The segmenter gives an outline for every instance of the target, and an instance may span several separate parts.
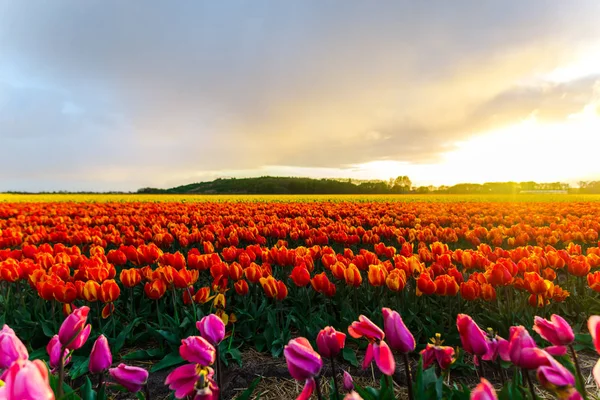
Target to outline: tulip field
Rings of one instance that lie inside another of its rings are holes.
[[[580,357],[597,358],[600,345],[600,198],[596,196],[364,196],[183,196],[3,195],[0,199],[0,379],[0,400],[167,398],[204,400],[269,398],[258,374],[243,390],[232,390],[228,381],[245,369],[245,355],[252,352],[280,360],[287,367],[287,379],[299,382],[290,399],[535,399],[540,398],[599,399],[600,368],[583,367]],[[161,376],[158,387],[152,376]]]

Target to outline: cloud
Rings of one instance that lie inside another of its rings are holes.
[[[434,163],[455,144],[490,127],[511,123],[535,111],[543,118],[560,118],[577,107],[590,90],[589,79],[548,87],[531,79],[569,62],[575,55],[600,39],[598,2],[567,3],[542,1],[489,3],[436,1],[424,3],[383,1],[376,5],[359,1],[338,2],[328,1],[263,1],[180,2],[56,1],[51,3],[5,2],[0,5],[0,138],[8,156],[0,160],[1,189],[49,187],[73,189],[97,185],[98,189],[129,188],[165,181],[157,175],[181,176],[182,181],[207,171],[256,171],[267,165],[326,168],[340,168],[376,160],[394,160],[412,163]]]

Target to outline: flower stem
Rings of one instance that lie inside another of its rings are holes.
[[[529,387],[532,398],[532,400],[537,400],[537,397],[535,393],[535,389],[533,385],[533,383],[529,374],[528,370],[524,368],[522,368],[522,372],[526,379]]]
[[[331,367],[332,371],[331,373],[333,381],[336,398],[339,393],[339,391],[336,379],[336,373],[335,360],[333,356],[330,358],[331,362]]]
[[[315,382],[315,386],[317,397],[318,400],[323,400],[323,398],[321,392],[320,383],[320,379],[317,377],[314,378]]]
[[[63,397],[63,385],[65,372],[64,369],[64,350],[65,350],[63,346],[61,346],[60,351],[59,363],[58,368],[59,375],[58,380],[57,394],[57,398],[60,399]]]
[[[218,344],[216,347],[215,345],[216,353],[216,365],[217,383],[219,388],[218,395],[218,399],[221,399],[221,394],[223,391],[222,382],[222,378],[220,358],[220,354]]]
[[[149,389],[148,384],[145,384],[143,388],[144,392],[145,400],[150,400],[150,393]]]
[[[403,353],[403,359],[404,363],[407,382],[408,398],[409,400],[413,400],[414,399],[412,383],[412,378],[410,368],[410,364],[409,360],[408,355],[407,353]]]
[[[485,378],[483,365],[483,361],[484,360],[480,359],[478,361],[478,368],[479,378]]]
[[[576,352],[572,344],[570,344],[569,347],[576,369],[577,377],[578,382],[579,382],[580,387],[579,389],[584,393],[580,393],[583,395],[584,399],[587,399],[587,395],[585,385],[581,371],[580,366]]]
[[[104,371],[102,371],[99,375],[99,379],[96,391],[97,392],[99,393],[104,383]]]

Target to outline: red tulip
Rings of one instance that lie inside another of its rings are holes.
[[[429,343],[424,350],[420,351],[423,358],[423,368],[426,369],[435,361],[436,361],[442,370],[448,369],[455,360],[454,358],[455,352],[452,347],[446,346],[436,345]]]
[[[544,319],[538,316],[535,317],[533,329],[543,338],[555,346],[566,346],[571,344],[575,338],[573,331],[570,325],[561,317],[559,315],[553,314],[551,317],[550,321]]]
[[[481,382],[477,386],[471,393],[470,400],[497,400],[498,398],[496,393],[489,381],[484,378],[481,378]]]
[[[0,398],[5,399],[34,400],[54,400],[55,396],[49,384],[48,373],[47,367],[42,361],[38,360],[31,361],[27,360],[17,360],[3,373],[4,386],[0,388]]]
[[[345,334],[337,331],[332,327],[328,326],[321,330],[318,335],[316,341],[318,350],[321,355],[328,358],[336,357],[343,348],[344,348],[346,336]]]
[[[110,367],[112,363],[112,355],[106,338],[104,335],[100,335],[95,341],[90,354],[89,361],[89,372],[93,374],[98,374],[104,371]]]
[[[365,337],[370,340],[381,340],[385,337],[385,333],[376,325],[369,319],[363,315],[359,315],[359,321],[355,321],[348,327],[348,331],[350,335],[354,338],[358,338]]]
[[[310,282],[310,274],[306,267],[302,266],[296,266],[292,271],[291,275],[289,276],[297,287],[303,287],[309,284]]]
[[[482,356],[489,352],[488,342],[486,339],[486,333],[475,323],[471,317],[465,314],[458,314],[457,319],[457,326],[463,347],[465,351],[476,356]]]
[[[110,375],[114,378],[117,383],[121,385],[130,392],[134,393],[140,391],[147,382],[148,376],[148,371],[142,368],[127,365],[120,363],[118,367],[109,369]]]
[[[385,336],[391,348],[399,351],[403,353],[408,353],[414,351],[416,346],[416,342],[412,334],[405,325],[399,313],[388,308],[383,308],[382,311],[384,319],[384,328]]]
[[[222,320],[218,316],[214,314],[209,315],[204,317],[199,321],[196,324],[197,329],[200,331],[202,337],[214,346],[218,346],[224,338],[225,334],[225,325]]]

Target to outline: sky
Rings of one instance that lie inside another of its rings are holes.
[[[314,0],[125,1],[109,0],[0,0],[0,190],[116,190],[133,191],[146,186],[165,188],[223,177],[244,177],[264,175],[383,179],[407,174],[416,185],[449,185],[461,182],[511,181],[561,181],[600,180],[600,2],[595,0],[414,1]]]

